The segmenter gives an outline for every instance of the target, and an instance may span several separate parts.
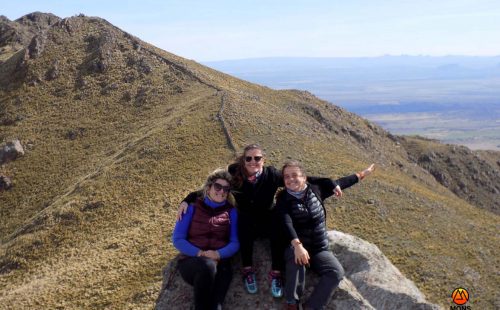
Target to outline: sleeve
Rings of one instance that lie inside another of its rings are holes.
[[[230,212],[230,219],[231,227],[229,243],[224,247],[218,250],[218,252],[221,258],[227,258],[233,256],[239,249],[239,242],[237,233],[238,221],[237,211],[234,207]]]
[[[227,168],[228,172],[233,176],[237,173],[237,170],[239,165],[237,163],[234,163],[230,164]]]
[[[202,197],[203,195],[201,190],[197,190],[199,191],[195,191],[188,194],[183,200],[184,201],[189,204],[193,204],[196,200],[198,197]]]
[[[350,187],[355,184],[359,182],[359,180],[356,174],[354,174],[340,178],[335,181],[341,188],[342,190]]]
[[[328,178],[312,177],[308,177],[307,179],[309,183],[318,187],[320,191],[321,195],[321,199],[324,200],[330,197],[334,194],[334,189],[338,184],[342,190],[350,187],[358,182],[358,178],[355,173],[351,175],[347,176],[334,180]]]
[[[311,180],[310,180],[308,176],[308,182],[316,188],[319,189],[320,197],[322,201],[323,201],[334,194],[334,188],[338,185],[337,181],[335,181],[329,178],[325,178],[313,177],[315,179]]]
[[[277,203],[276,206],[278,213],[279,218],[280,216],[281,223],[284,230],[287,238],[287,242],[289,242],[294,239],[298,238],[297,234],[293,225],[293,221],[291,216],[288,211],[286,204],[282,198],[278,197]]]
[[[268,172],[273,175],[273,178],[276,183],[278,187],[284,187],[284,181],[283,176],[280,170],[277,169],[273,166],[269,166],[268,168]]]
[[[189,205],[186,213],[181,220],[177,221],[173,233],[173,246],[183,254],[190,256],[196,256],[200,249],[189,242],[187,239],[188,232],[190,225],[194,212],[194,205]]]

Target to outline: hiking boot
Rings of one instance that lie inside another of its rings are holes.
[[[243,269],[243,281],[245,285],[245,287],[248,293],[253,294],[257,293],[257,287],[256,276],[254,271],[253,268]]]
[[[278,298],[283,297],[282,280],[281,274],[274,271],[270,271],[268,275],[269,279],[271,283],[271,292],[273,297]]]

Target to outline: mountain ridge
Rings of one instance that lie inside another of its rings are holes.
[[[339,176],[359,170],[374,161],[379,167],[373,178],[348,191],[342,201],[327,201],[329,226],[359,236],[376,244],[426,295],[430,301],[443,305],[448,304],[449,290],[467,284],[478,298],[474,305],[489,307],[495,304],[494,293],[499,278],[488,277],[498,264],[495,233],[497,215],[469,204],[438,183],[432,175],[409,159],[409,153],[400,139],[372,123],[303,91],[289,90],[276,91],[232,77],[154,47],[98,18],[77,16],[59,20],[47,29],[39,44],[44,47],[31,55],[27,45],[0,64],[0,124],[2,141],[19,138],[26,147],[26,156],[2,166],[0,173],[12,176],[14,185],[11,190],[0,193],[0,284],[0,300],[4,305],[97,308],[151,308],[161,285],[161,267],[176,253],[169,241],[178,204],[185,194],[200,184],[208,172],[231,162],[235,152],[248,143],[260,142],[266,151],[268,163],[277,166],[288,158],[301,159],[312,175]],[[456,242],[455,223],[460,221],[472,231]],[[19,65],[26,69],[19,76],[4,74]]]

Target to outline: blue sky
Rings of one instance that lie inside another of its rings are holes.
[[[2,2],[0,13],[13,20],[33,11],[50,12],[60,17],[68,17],[82,13],[88,16],[99,16],[126,31],[165,50],[186,58],[202,61],[264,57],[352,57],[394,55],[429,55],[433,56],[454,55],[500,55],[500,0],[325,0],[253,0],[213,0],[209,1],[171,0],[156,1],[148,0],[137,1],[53,0],[36,0],[28,1],[18,0]]]

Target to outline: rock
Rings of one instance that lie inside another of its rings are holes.
[[[6,190],[10,189],[12,186],[12,182],[10,178],[6,176],[2,175],[0,175],[0,192]]]
[[[333,246],[333,251],[345,269],[346,276],[353,284],[364,299],[368,301],[370,305],[377,309],[440,309],[437,305],[426,302],[425,297],[418,289],[413,282],[406,278],[401,273],[383,254],[375,245],[354,236],[337,231],[331,231],[327,233]]]
[[[39,57],[42,53],[44,49],[46,42],[46,38],[44,34],[41,34],[34,37],[33,38],[30,43],[27,50],[28,52],[29,58],[34,59]]]
[[[24,155],[24,150],[19,140],[17,139],[14,140],[1,145],[0,148],[0,164],[3,164],[16,159],[19,157]]]
[[[329,236],[333,251],[339,259],[346,271],[346,275],[333,295],[326,309],[440,309],[437,305],[427,303],[424,296],[412,282],[404,277],[399,271],[381,252],[376,246],[356,237],[336,231],[330,231]],[[258,293],[253,295],[248,294],[244,289],[240,274],[241,262],[238,254],[233,260],[233,280],[228,291],[224,305],[225,309],[282,309],[285,303],[284,298],[276,299],[271,296],[269,284],[267,280],[267,274],[270,269],[270,256],[268,242],[259,240],[254,247],[254,263],[257,269]],[[163,284],[156,303],[156,309],[189,309],[192,302],[192,287],[183,281],[176,269],[177,259],[173,259],[163,270]],[[313,287],[320,278],[308,269],[306,281],[306,287],[305,298],[311,293]]]
[[[60,76],[59,64],[59,60],[55,60],[52,65],[49,69],[46,74],[46,80],[53,80]]]

